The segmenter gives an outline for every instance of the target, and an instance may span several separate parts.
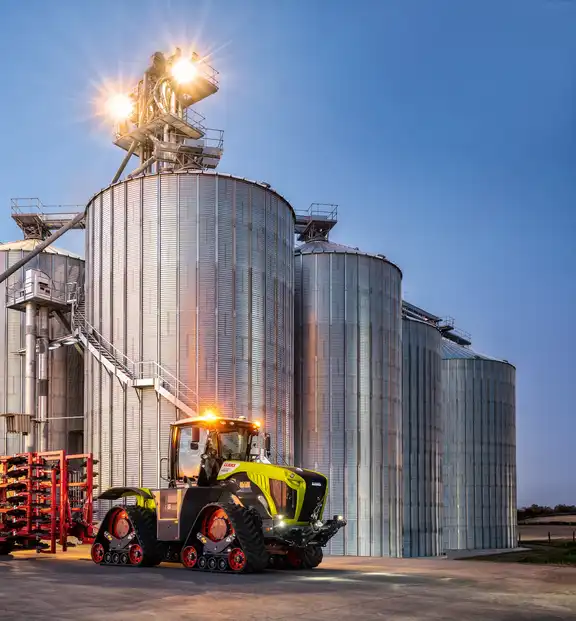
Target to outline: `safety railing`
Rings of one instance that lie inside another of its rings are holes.
[[[33,277],[22,280],[6,288],[6,302],[7,306],[11,306],[34,296],[38,296],[47,301],[60,305],[66,305],[68,302],[68,292],[67,283],[55,282],[42,272],[33,273]]]
[[[167,369],[155,361],[146,361],[136,362],[130,358],[116,347],[93,326],[87,321],[83,307],[84,300],[77,292],[73,294],[74,303],[72,307],[72,324],[75,330],[83,334],[86,339],[104,356],[112,359],[111,361],[132,380],[154,379],[158,381],[162,387],[186,405],[194,409],[198,408],[198,397],[196,392],[179,379]]]
[[[138,379],[149,378],[157,378],[166,390],[192,408],[197,409],[199,404],[198,396],[195,391],[179,379],[159,363],[150,361],[136,363],[136,376]]]

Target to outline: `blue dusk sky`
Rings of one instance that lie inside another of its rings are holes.
[[[575,503],[576,439],[576,332],[571,324],[576,316],[576,88],[576,3],[566,0],[391,0],[346,2],[339,0],[190,0],[4,1],[0,9],[0,50],[2,61],[0,180],[0,240],[19,239],[19,232],[10,219],[10,197],[38,197],[46,204],[82,203],[110,181],[124,153],[112,145],[110,130],[94,114],[93,100],[104,80],[137,78],[153,52],[192,43],[200,53],[212,53],[212,63],[221,71],[221,91],[200,106],[211,126],[225,129],[225,153],[220,170],[272,184],[299,210],[314,202],[339,203],[339,221],[333,240],[387,255],[403,269],[405,298],[438,314],[454,316],[459,327],[472,333],[477,351],[507,359],[517,366],[517,403],[519,503]],[[64,236],[59,245],[82,252],[81,233]]]

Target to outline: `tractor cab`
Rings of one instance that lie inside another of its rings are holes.
[[[184,419],[171,424],[171,435],[169,465],[169,478],[172,484],[178,487],[185,486],[209,486],[215,483],[222,464],[227,460],[240,461],[263,461],[268,464],[267,455],[269,451],[269,435],[260,435],[260,423],[256,421],[249,421],[242,417],[236,418],[220,417],[209,411],[202,416]]]

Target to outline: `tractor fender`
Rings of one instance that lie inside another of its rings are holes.
[[[180,511],[180,532],[181,540],[187,541],[199,520],[208,506],[230,499],[230,491],[221,485],[209,487],[194,487],[187,489],[182,504]]]
[[[126,487],[113,487],[102,493],[96,500],[117,500],[121,498],[136,497],[136,504],[141,507],[155,510],[156,507],[154,498],[150,490],[146,488]]]

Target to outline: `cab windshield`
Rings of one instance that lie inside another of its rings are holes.
[[[233,431],[222,432],[218,432],[218,437],[220,444],[220,449],[221,455],[224,459],[233,460],[248,460],[251,446],[252,435],[248,429],[238,428]]]

